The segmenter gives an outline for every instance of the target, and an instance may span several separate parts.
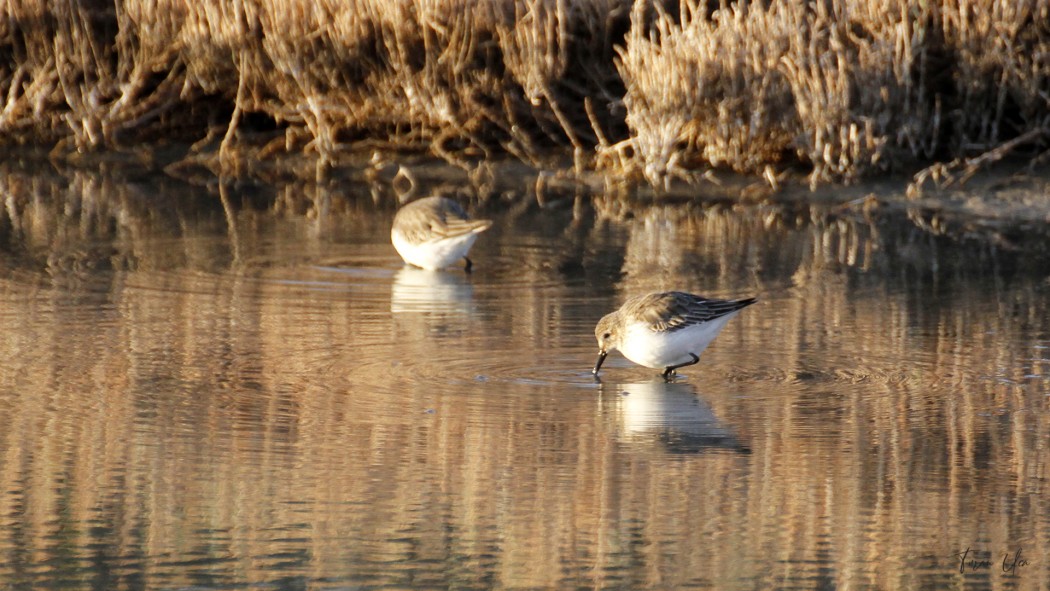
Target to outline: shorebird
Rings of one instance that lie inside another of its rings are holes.
[[[630,298],[618,310],[603,317],[596,326],[595,333],[599,347],[599,355],[592,373],[596,376],[609,352],[618,349],[628,359],[642,366],[663,370],[662,376],[668,380],[680,368],[698,363],[701,354],[715,338],[729,320],[745,307],[755,303],[755,298],[736,300],[718,300],[678,291],[652,293]]]
[[[467,254],[477,238],[477,234],[492,226],[492,220],[472,220],[466,212],[457,202],[445,197],[432,196],[409,203],[400,209],[395,216],[391,231],[391,240],[396,250],[407,263],[429,270],[441,269],[450,265],[461,258],[466,261],[465,270],[469,272],[473,265]]]

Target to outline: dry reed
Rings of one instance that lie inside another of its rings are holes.
[[[427,153],[470,168],[482,159],[509,155],[534,165],[550,165],[571,152],[576,166],[665,185],[675,178],[694,180],[711,166],[769,175],[770,167],[806,166],[812,182],[850,181],[869,173],[979,155],[1022,137],[1021,146],[1045,147],[1050,124],[1050,0],[936,0],[828,0],[810,3],[728,3],[711,10],[706,2],[683,0],[672,13],[653,0],[488,0],[472,3],[455,0],[204,0],[10,0],[0,7],[0,143],[55,145],[57,154],[156,143],[158,138],[194,141],[194,149],[236,159],[239,147],[267,145],[258,155],[310,152],[324,163],[377,144]]]

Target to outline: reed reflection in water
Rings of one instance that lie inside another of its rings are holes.
[[[281,189],[269,197],[87,175],[59,178],[9,172],[0,181],[5,202],[0,287],[0,581],[10,589],[683,588],[1038,589],[1050,580],[1047,460],[1050,330],[1045,238],[1025,235],[1006,250],[999,235],[934,235],[903,215],[865,216],[795,205],[641,207],[625,218],[607,201],[485,209],[497,222],[472,251],[476,271],[431,273],[404,267],[387,240],[396,201],[372,198],[370,187]],[[724,297],[758,294],[761,302],[729,324],[698,364],[673,383],[611,355],[599,383],[591,379],[594,322],[630,294],[669,287]]]

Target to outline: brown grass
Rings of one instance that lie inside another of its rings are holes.
[[[241,157],[237,147],[266,145],[256,156],[308,152],[325,164],[375,144],[427,153],[470,168],[483,159],[509,155],[534,165],[549,166],[571,153],[576,170],[588,168],[662,185],[677,177],[692,181],[711,167],[766,174],[796,164],[809,169],[811,182],[851,181],[874,171],[916,168],[933,160],[967,159],[1022,136],[1021,148],[1046,147],[1050,122],[1050,0],[936,0],[829,0],[811,3],[726,3],[713,11],[697,0],[684,0],[673,13],[649,0],[482,0],[237,0],[232,2],[177,0],[8,0],[0,10],[0,142],[55,144],[56,154],[154,144],[162,137],[193,141],[195,151],[219,154],[226,169]]]

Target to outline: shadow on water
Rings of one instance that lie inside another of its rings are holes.
[[[368,184],[208,188],[82,172],[66,176],[8,171],[0,176],[0,418],[0,580],[14,589],[303,587],[436,588],[780,588],[979,589],[1036,588],[1050,576],[1050,489],[1050,401],[1050,332],[1047,233],[1030,228],[980,227],[918,211],[876,210],[798,203],[633,203],[614,196],[551,195],[542,207],[527,194],[470,202],[473,210],[497,221],[470,253],[476,269],[431,273],[404,267],[388,240],[397,199]],[[634,292],[674,288],[720,297],[757,295],[760,302],[732,320],[701,360],[671,383],[613,353],[594,382],[594,322]],[[968,548],[994,563],[1019,548],[1033,560],[1005,574],[1000,566],[960,569],[958,554]]]

